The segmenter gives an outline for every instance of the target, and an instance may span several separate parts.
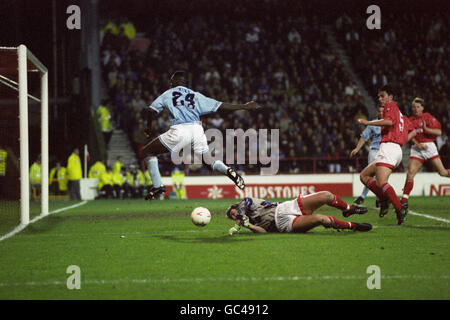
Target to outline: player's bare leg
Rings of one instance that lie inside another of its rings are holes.
[[[314,214],[310,215],[306,215],[298,216],[294,221],[292,228],[292,233],[304,233],[318,226],[323,226],[326,228],[344,229],[348,229],[356,231],[368,231],[372,229],[372,227],[370,224],[349,222],[345,222],[331,216],[327,216],[320,214]]]
[[[144,159],[148,157],[160,155],[161,154],[168,153],[169,151],[161,142],[159,138],[155,138],[146,145],[144,146],[142,150],[142,154]]]
[[[434,168],[440,176],[445,177],[450,177],[450,169],[446,169],[443,164],[440,157],[430,160],[430,161]]]
[[[375,178],[377,170],[376,162],[374,161],[365,168],[360,174],[360,178],[361,182],[365,185],[377,196],[380,201],[380,205],[379,216],[382,217],[388,213],[389,203],[388,199],[385,197],[382,189],[378,187],[377,179]],[[387,178],[386,179],[387,182]]]
[[[161,142],[159,138],[155,138],[142,149],[142,153],[153,184],[153,186],[149,191],[145,199],[150,200],[155,199],[166,192],[166,189],[162,182],[161,176],[159,170],[157,155],[169,152],[169,151]]]
[[[323,226],[327,228],[331,227],[332,226],[332,222],[330,218],[324,215],[319,214],[315,214],[313,215],[308,215],[298,216],[294,222],[292,226],[292,232],[295,233],[304,233],[318,226]]]
[[[382,189],[385,200],[387,198],[393,205],[395,209],[398,221],[398,225],[402,224],[405,218],[407,213],[407,208],[403,207],[400,201],[397,196],[395,191],[392,186],[388,183],[388,179],[391,173],[392,173],[392,169],[386,166],[378,165],[376,169],[376,174],[377,186]],[[381,215],[381,207],[380,209],[380,217]]]
[[[311,214],[316,210],[324,205],[335,207],[343,212],[344,217],[347,217],[353,214],[363,214],[367,212],[367,208],[354,205],[349,205],[338,196],[328,191],[321,191],[316,193],[304,196],[301,197],[301,201],[302,209],[305,214]]]
[[[403,189],[403,193],[401,202],[403,207],[407,209],[408,207],[408,203],[409,195],[413,188],[414,184],[414,178],[417,173],[422,166],[423,162],[416,159],[410,158],[408,166],[408,170],[407,172],[405,184]]]

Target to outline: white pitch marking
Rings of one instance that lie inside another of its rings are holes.
[[[313,281],[336,280],[364,280],[368,278],[366,276],[344,275],[330,275],[320,276],[312,275],[310,276],[291,276],[285,277],[281,276],[265,277],[240,277],[196,278],[188,278],[168,279],[170,278],[154,279],[149,278],[143,279],[112,279],[108,280],[104,279],[88,279],[83,281],[83,284],[90,285],[105,285],[134,283],[139,284],[164,283],[216,282],[250,282],[273,281]],[[18,282],[0,282],[0,287],[23,286],[52,286],[66,285],[66,281],[53,280],[55,281],[32,281],[20,283]],[[381,278],[387,280],[399,280],[406,279],[421,280],[444,279],[450,279],[450,275],[429,276],[427,275],[382,275]]]
[[[45,215],[41,214],[42,215],[37,216],[31,220],[30,221],[28,225],[24,225],[21,224],[11,231],[11,232],[0,237],[0,241],[2,241],[11,237],[18,233],[24,229],[30,224],[34,223],[45,217],[46,217],[54,213],[62,212],[63,211],[78,207],[87,203],[87,201],[82,201],[82,202],[66,207],[54,210]]]
[[[408,210],[408,214],[410,214],[427,218],[447,223],[450,223],[450,220],[449,220],[442,218],[429,215],[415,212],[414,211]]]
[[[450,223],[450,220],[449,220],[442,218],[429,215],[416,212],[412,211],[408,209],[408,214],[415,215],[415,216],[419,216],[434,220],[443,222],[447,223]],[[371,209],[378,210],[378,208],[374,207]]]

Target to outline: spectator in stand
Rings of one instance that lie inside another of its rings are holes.
[[[268,108],[275,106],[282,116],[286,109],[291,115],[302,108],[315,108],[314,103],[317,99],[325,104],[347,104],[347,110],[353,118],[360,103],[360,93],[352,88],[354,84],[320,30],[319,18],[315,13],[306,12],[287,20],[280,11],[270,11],[270,17],[260,19],[257,24],[242,21],[235,12],[250,13],[251,5],[239,3],[235,8],[231,5],[221,9],[221,17],[212,15],[199,21],[195,14],[182,19],[175,16],[169,24],[158,16],[147,32],[151,43],[146,54],[140,57],[128,47],[128,38],[124,42],[118,34],[105,37],[102,45],[104,72],[109,83],[109,96],[121,114],[114,115],[117,125],[127,132],[128,136],[133,138],[140,122],[129,112],[130,107],[135,109],[138,98],[136,88],[146,88],[139,93],[147,106],[166,88],[166,71],[171,67],[190,68],[195,76],[188,80],[193,89],[214,97],[229,97],[232,101],[249,100],[255,97]],[[267,127],[289,129],[289,119],[278,118],[257,120],[257,112],[246,114],[244,119],[238,119],[239,127],[243,129]],[[341,18],[338,24],[344,33],[349,32],[353,40],[352,49],[367,45],[365,34],[348,29],[358,25],[350,18]],[[233,126],[221,115],[223,122],[219,124],[212,118],[211,125],[222,131]],[[160,133],[167,131],[167,122],[162,119],[153,126]],[[444,78],[442,73],[427,75],[432,83]],[[125,105],[121,99],[115,100],[116,95],[123,91],[128,95]],[[322,137],[319,142],[323,152],[328,153]],[[343,129],[342,121],[338,120],[337,132]],[[345,140],[345,149],[350,149],[351,140]],[[285,144],[284,154],[289,155],[289,144]],[[221,28],[215,22],[226,20]],[[368,59],[368,68],[376,62]],[[341,79],[337,82],[329,82],[330,78]],[[290,10],[300,9],[295,3]],[[169,174],[173,168],[169,166],[165,174]],[[344,118],[341,113],[332,118]],[[330,135],[331,131],[327,126],[326,133]],[[443,31],[436,31],[438,38]],[[167,67],[167,61],[174,63]],[[298,152],[297,156],[306,156]],[[163,5],[158,10],[165,10]],[[192,39],[192,32],[197,36]],[[400,35],[396,33],[397,41]]]

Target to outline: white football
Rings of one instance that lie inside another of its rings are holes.
[[[211,219],[211,215],[209,210],[207,208],[201,207],[197,207],[192,211],[191,215],[191,219],[194,225],[199,226],[205,226],[209,223]]]

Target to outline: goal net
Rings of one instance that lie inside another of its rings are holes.
[[[4,236],[11,225],[24,227],[30,223],[30,200],[35,200],[40,201],[40,208],[36,209],[40,215],[48,215],[49,186],[48,179],[49,166],[48,141],[48,70],[32,53],[24,44],[17,47],[0,47],[0,108],[2,116],[0,123],[0,237]],[[30,152],[40,144],[37,151],[40,157],[41,177],[40,185],[33,186],[30,180],[30,166],[36,159],[35,154]],[[29,109],[34,116],[30,118]],[[35,127],[41,128],[36,133]],[[36,207],[36,201],[32,204]]]

